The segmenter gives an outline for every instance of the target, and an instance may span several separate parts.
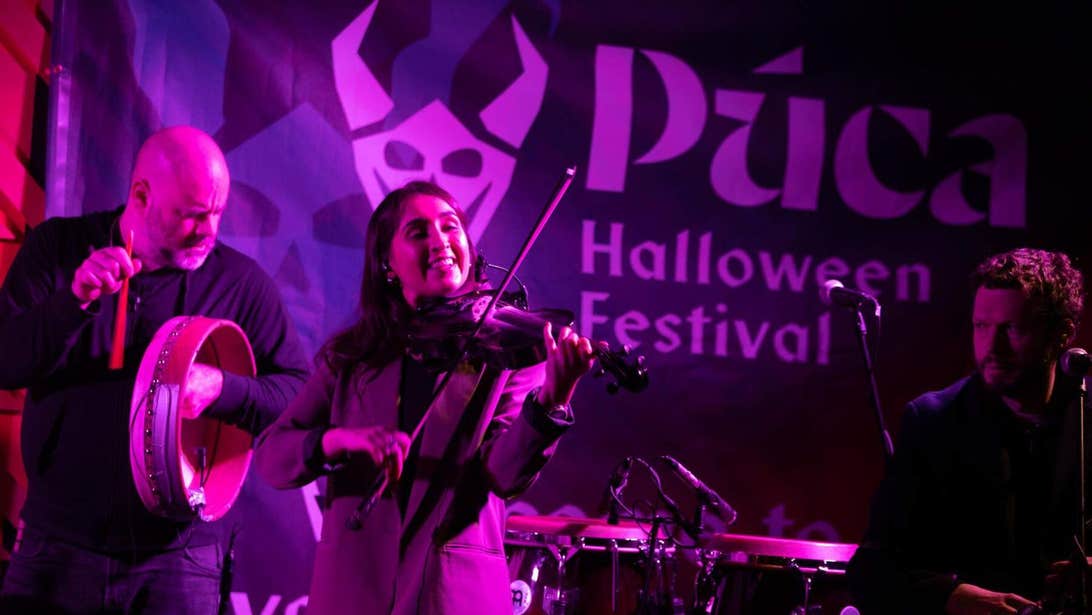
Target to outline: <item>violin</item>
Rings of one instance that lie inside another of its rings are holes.
[[[502,369],[519,369],[546,361],[546,350],[542,334],[545,323],[550,322],[555,331],[574,326],[574,315],[570,310],[550,308],[532,310],[517,306],[511,295],[502,294],[498,300],[494,290],[477,290],[466,294],[430,303],[418,309],[409,326],[407,350],[428,366],[448,366],[464,358]],[[640,392],[648,386],[648,372],[644,356],[631,357],[631,350],[627,345],[616,351],[605,342],[592,342],[592,349],[600,367],[592,375],[599,376],[609,373],[612,377],[606,388],[612,394],[623,388],[632,392]],[[496,307],[487,313],[488,306],[496,300]]]

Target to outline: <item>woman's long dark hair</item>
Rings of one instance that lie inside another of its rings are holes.
[[[360,292],[360,318],[356,323],[335,335],[324,344],[318,353],[318,360],[323,362],[335,373],[348,368],[380,368],[401,356],[406,347],[406,326],[413,311],[405,300],[400,284],[388,282],[387,267],[390,247],[408,199],[415,195],[427,195],[441,199],[453,208],[464,230],[468,227],[465,214],[450,193],[432,182],[414,181],[388,194],[372,214],[366,231],[364,268]],[[468,235],[469,258],[472,265],[469,277],[472,282],[480,279],[478,253]]]

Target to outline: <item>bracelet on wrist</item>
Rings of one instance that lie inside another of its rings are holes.
[[[571,404],[565,403],[546,404],[542,402],[540,398],[541,388],[536,388],[529,394],[533,397],[535,404],[543,408],[549,417],[555,419],[568,419],[572,414]]]

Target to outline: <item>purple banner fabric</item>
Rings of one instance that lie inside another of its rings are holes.
[[[646,355],[653,383],[644,394],[607,395],[602,382],[587,378],[574,401],[578,421],[535,486],[511,507],[515,513],[597,515],[610,470],[626,455],[677,457],[739,509],[738,533],[856,542],[883,462],[850,312],[821,303],[818,292],[827,278],[873,294],[883,303],[882,339],[876,342],[878,377],[889,423],[894,432],[902,405],[920,393],[946,385],[971,368],[968,275],[985,255],[1022,244],[1066,250],[1087,268],[1087,111],[1075,18],[1052,6],[978,14],[902,3],[819,8],[788,1],[662,3],[658,9],[628,2],[411,0],[395,2],[268,3],[250,0],[72,2],[61,3],[53,57],[66,69],[56,80],[48,214],[69,215],[112,208],[123,201],[134,150],[152,130],[189,123],[213,134],[227,155],[233,181],[220,239],[254,257],[273,277],[310,352],[353,317],[363,258],[363,232],[373,208],[387,191],[417,177],[437,180],[470,212],[470,232],[492,262],[512,259],[557,178],[568,164],[579,165],[578,178],[520,272],[534,306],[571,308],[581,333]],[[233,609],[241,615],[302,612],[318,528],[320,485],[278,493],[251,476],[228,521],[240,525]],[[666,485],[690,505],[681,482]]]

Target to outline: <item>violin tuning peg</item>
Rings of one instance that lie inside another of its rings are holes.
[[[623,356],[627,356],[631,353],[632,349],[630,345],[627,344],[622,346],[621,353]]]
[[[596,378],[597,378],[601,377],[605,375],[606,371],[602,366],[596,368],[596,369],[592,371],[592,376]]]
[[[645,356],[641,355],[637,357],[636,362],[638,366],[643,367],[644,367],[645,363]]]
[[[607,386],[607,392],[612,395],[618,392],[620,387],[617,382],[610,382]]]

